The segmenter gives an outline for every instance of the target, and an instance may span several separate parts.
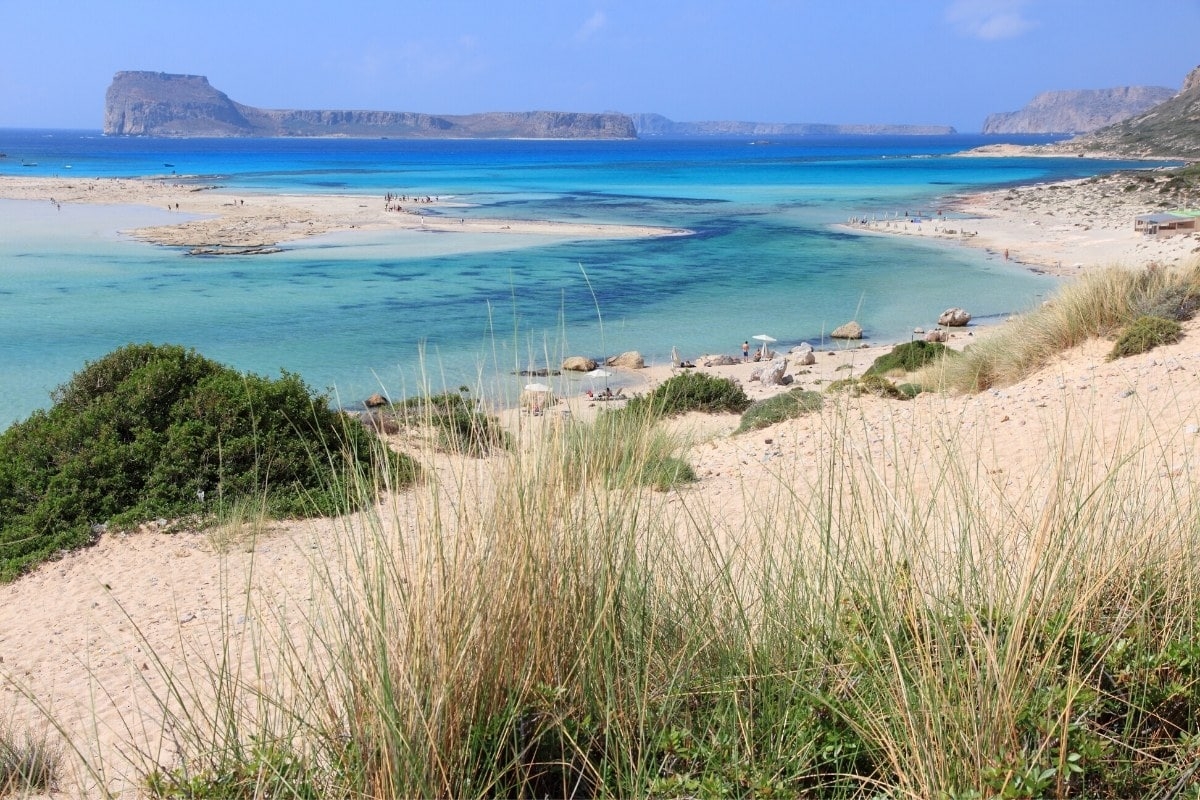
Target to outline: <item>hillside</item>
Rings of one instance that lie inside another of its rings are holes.
[[[1025,107],[1017,111],[991,114],[986,119],[982,128],[983,134],[1028,134],[1087,133],[1143,113],[1173,97],[1176,91],[1167,87],[1135,86],[1104,89],[1053,91],[1040,93]]]
[[[1172,98],[1139,115],[1059,144],[1055,148],[1083,154],[1098,152],[1116,153],[1138,157],[1158,157],[1188,159],[1200,158],[1200,67],[1196,67],[1185,79],[1182,90]]]
[[[203,76],[123,71],[116,74],[106,94],[104,134],[118,136],[209,137],[249,136],[262,137],[308,137],[487,138],[626,139],[637,138],[632,121],[623,114],[538,111],[526,112],[497,112],[466,115],[436,115],[423,113],[339,110],[284,110],[262,109],[237,103],[215,88]]]

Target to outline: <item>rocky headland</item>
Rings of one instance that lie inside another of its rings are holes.
[[[1132,86],[1103,89],[1049,91],[1038,94],[1028,105],[1018,111],[989,114],[980,131],[985,134],[1077,134],[1091,132],[1145,112],[1175,96],[1176,90],[1166,87]]]
[[[213,137],[315,137],[478,138],[589,139],[633,139],[637,136],[631,119],[624,114],[543,111],[482,113],[466,115],[440,115],[410,112],[335,110],[288,110],[262,109],[237,103],[211,85],[206,77],[143,71],[118,71],[107,91],[103,132],[113,136]]]

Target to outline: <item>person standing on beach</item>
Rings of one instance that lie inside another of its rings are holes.
[[[749,353],[749,345],[748,340],[743,342],[742,347],[743,361],[747,361]]]

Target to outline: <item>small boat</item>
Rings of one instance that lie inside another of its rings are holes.
[[[173,168],[176,166],[172,163],[164,163],[163,166],[167,168]]]
[[[22,166],[25,167],[37,167],[39,163],[35,162],[22,162]]]

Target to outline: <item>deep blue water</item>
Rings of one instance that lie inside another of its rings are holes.
[[[1024,310],[1054,288],[1054,281],[976,250],[910,240],[849,235],[832,226],[852,216],[934,207],[943,195],[984,187],[1086,176],[1130,164],[1079,159],[963,158],[953,154],[996,137],[808,137],[759,143],[736,139],[606,142],[168,139],[105,138],[96,132],[0,130],[0,174],[123,177],[163,175],[244,191],[433,195],[457,204],[443,213],[459,216],[606,221],[688,228],[692,236],[645,240],[532,242],[514,237],[350,232],[287,245],[284,252],[265,256],[202,258],[120,237],[115,231],[170,219],[164,210],[0,201],[0,426],[49,405],[49,392],[84,364],[127,342],[178,342],[240,369],[273,375],[286,368],[349,405],[380,389],[394,395],[467,384],[490,395],[509,396],[520,385],[512,370],[556,364],[563,354],[601,355],[634,349],[659,362],[676,346],[685,359],[707,352],[736,352],[748,335],[770,333],[782,348],[805,339],[820,344],[830,329],[854,317],[875,342],[904,341],[914,326],[932,324],[943,308],[961,304],[981,319]]]

